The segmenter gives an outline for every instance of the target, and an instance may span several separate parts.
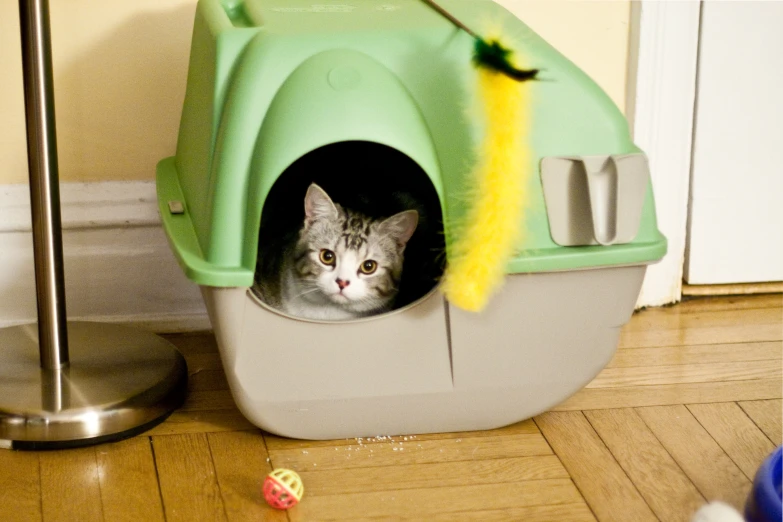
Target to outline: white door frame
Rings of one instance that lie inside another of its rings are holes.
[[[688,213],[693,127],[696,87],[701,1],[644,0],[632,2],[632,14],[627,111],[635,143],[648,154],[655,195],[658,225],[668,241],[668,253],[662,260],[648,269],[637,306],[657,306],[679,301],[681,296]]]

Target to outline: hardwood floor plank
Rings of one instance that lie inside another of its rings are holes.
[[[620,335],[619,346],[625,348],[653,347],[679,345],[721,344],[732,343],[780,341],[783,337],[780,324],[763,324],[761,325],[744,325],[718,326],[702,328],[695,328],[660,330],[645,330],[633,331],[623,330]]]
[[[596,520],[586,503],[582,502],[577,504],[557,505],[543,505],[502,510],[480,510],[469,512],[448,513],[430,516],[426,520],[436,522],[472,522],[504,522],[513,521],[536,522],[592,522]]]
[[[776,364],[771,361],[751,361],[668,366],[612,368],[605,368],[586,388],[617,388],[631,386],[644,386],[695,383],[712,382],[742,381],[768,379],[779,379],[783,374],[780,364]]]
[[[633,409],[615,409],[584,412],[586,417],[658,518],[663,522],[675,521],[687,522],[705,501],[703,497]]]
[[[219,353],[215,352],[207,352],[203,353],[185,353],[184,355],[188,368],[189,372],[195,373],[200,371],[211,370],[223,370],[223,368]]]
[[[166,334],[162,336],[177,347],[178,349],[186,358],[192,354],[218,353],[218,349],[216,340],[212,332],[191,332],[193,333],[171,334]]]
[[[607,368],[641,367],[688,365],[711,363],[723,363],[753,361],[780,361],[783,357],[783,342],[760,342],[758,343],[744,343],[662,347],[642,348],[624,348],[617,351]]]
[[[150,436],[161,436],[178,435],[194,433],[207,433],[229,431],[251,430],[256,428],[236,409],[227,410],[222,409],[218,410],[194,410],[189,411],[177,410],[162,423],[145,433]]]
[[[40,452],[39,457],[40,461],[42,508],[44,522],[71,522],[75,521],[84,522],[103,521],[102,503],[95,447],[83,448],[48,452]]]
[[[188,387],[189,392],[193,392],[219,390],[228,390],[229,387],[225,373],[222,368],[212,370],[201,370],[193,372],[189,368]]]
[[[748,479],[684,405],[639,408],[637,411],[646,424],[669,453],[708,501],[722,500],[742,510],[751,485]]]
[[[286,449],[268,449],[275,466],[288,468],[297,471],[313,470],[348,469],[363,467],[395,466],[430,463],[464,461],[544,455],[551,455],[552,451],[540,434],[519,434],[521,435],[492,436],[458,439],[411,441],[394,444],[390,443],[382,443],[359,446],[318,446],[307,449],[298,448]]]
[[[779,378],[770,379],[739,381],[694,383],[667,385],[639,386],[631,386],[619,388],[585,388],[552,409],[554,411],[567,411],[684,404],[685,403],[705,403],[733,401],[750,401],[768,399],[779,399],[783,393],[782,388],[783,380]]]
[[[516,483],[436,488],[413,490],[412,489],[309,497],[288,512],[292,522],[316,520],[321,521],[379,517],[386,519],[408,519],[431,520],[433,515],[447,513],[510,509],[531,506],[579,503],[582,497],[569,479],[552,479]]]
[[[143,520],[152,522],[165,520],[151,445],[148,437],[137,437],[116,443],[97,446],[96,451],[103,510],[105,520],[135,522]]]
[[[770,400],[748,401],[739,402],[740,406],[745,412],[754,422],[776,446],[783,443],[783,419],[782,421],[783,400],[779,399],[774,399]]]
[[[240,432],[209,433],[208,439],[221,496],[229,522],[250,521],[287,521],[285,512],[273,509],[264,501],[262,487],[267,474],[272,471],[263,437],[260,431],[244,431]],[[311,488],[310,484],[307,484],[308,493]]]
[[[595,518],[587,505],[582,502],[573,504],[557,505],[544,505],[497,510],[483,510],[435,514],[429,514],[425,517],[412,517],[398,518],[395,520],[420,520],[428,522],[504,522],[513,521],[536,522],[595,522]],[[343,522],[374,521],[390,520],[386,517],[362,517],[344,520]]]
[[[749,480],[753,480],[760,464],[776,448],[772,443],[736,403],[697,404],[687,405],[689,410],[743,472]]]
[[[421,464],[346,469],[320,470],[316,467],[311,471],[300,472],[301,478],[307,486],[308,496],[335,495],[350,492],[354,493],[406,489],[424,489],[434,487],[451,487],[563,478],[570,478],[556,455],[543,456]]]
[[[779,308],[783,307],[783,294],[768,294],[764,295],[742,296],[699,297],[684,298],[683,301],[674,306],[651,308],[646,309],[645,312],[654,313],[693,313],[713,311],[732,310],[742,310],[764,308]]]
[[[183,412],[208,411],[216,410],[231,411],[238,410],[229,389],[223,390],[195,391],[189,391],[184,404],[178,411]]]
[[[269,434],[265,434],[265,440],[270,451],[281,449],[345,446],[369,447],[373,444],[379,444],[383,445],[404,443],[402,444],[432,440],[463,439],[476,437],[499,436],[521,434],[541,434],[532,419],[531,419],[493,430],[464,432],[444,433],[413,435],[399,435],[364,438],[360,440],[356,438],[319,441],[310,441],[284,438]]]
[[[558,412],[544,414],[534,419],[547,441],[561,460],[595,515],[600,522],[611,521],[622,522],[632,520],[636,522],[653,521],[657,519],[634,485],[581,412]]]
[[[646,311],[634,314],[624,329],[628,331],[653,330],[668,330],[673,329],[684,330],[694,328],[720,327],[744,325],[783,325],[783,319],[780,308],[762,308],[760,309],[716,311],[691,313],[679,313],[675,311],[665,314],[653,314]]]
[[[152,440],[161,493],[167,522],[226,521],[226,516],[218,485],[206,434],[186,434],[188,435],[156,436]]]
[[[41,505],[41,490],[39,466],[39,454],[35,452],[23,452],[7,450],[0,450],[0,504],[0,520],[11,522],[33,522],[42,520]]]

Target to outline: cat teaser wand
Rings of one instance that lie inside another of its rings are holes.
[[[478,97],[481,102],[487,129],[477,151],[477,163],[472,173],[469,209],[459,233],[451,246],[448,265],[443,278],[442,291],[451,303],[467,311],[480,312],[485,308],[491,295],[501,287],[509,260],[520,237],[526,202],[525,190],[534,170],[526,137],[530,118],[530,103],[521,84],[537,77],[538,69],[525,70],[514,66],[514,53],[496,37],[484,40],[434,1],[422,0],[427,4],[475,39],[473,62],[478,72]]]

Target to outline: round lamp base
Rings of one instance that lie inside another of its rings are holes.
[[[60,371],[45,370],[40,367],[37,324],[33,324],[0,329],[0,447],[15,449],[55,449],[90,445],[127,438],[143,432],[158,424],[183,403],[187,393],[187,367],[184,359],[173,345],[156,335],[142,330],[112,324],[81,322],[68,322],[70,364]]]

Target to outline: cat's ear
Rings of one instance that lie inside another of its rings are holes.
[[[309,224],[319,219],[335,219],[338,215],[337,209],[331,199],[323,189],[313,182],[309,187],[305,197],[305,209],[306,223]]]
[[[402,246],[404,247],[415,231],[418,224],[419,215],[417,211],[413,210],[409,210],[397,214],[386,219],[380,225],[380,232],[385,235],[390,235]]]

